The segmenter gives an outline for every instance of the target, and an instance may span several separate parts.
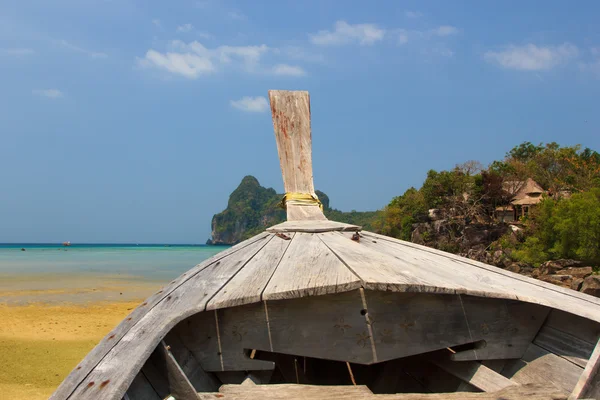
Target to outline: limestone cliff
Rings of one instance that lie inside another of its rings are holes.
[[[274,189],[261,186],[258,180],[252,176],[245,176],[239,186],[231,193],[227,207],[224,211],[213,216],[211,230],[211,237],[206,244],[228,245],[237,243],[261,232],[267,227],[286,221],[286,211],[278,206],[284,194],[277,194]],[[367,229],[371,228],[371,223],[375,218],[378,212],[343,212],[330,208],[328,196],[317,189],[316,193],[323,205],[325,214],[329,218],[337,221],[355,224],[363,226]]]

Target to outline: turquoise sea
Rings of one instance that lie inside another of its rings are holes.
[[[59,244],[0,244],[0,280],[2,275],[34,275],[43,274],[76,275],[87,274],[91,275],[132,276],[150,280],[168,281],[174,278],[215,254],[226,249],[226,246],[188,245],[128,244],[73,244],[66,246]]]

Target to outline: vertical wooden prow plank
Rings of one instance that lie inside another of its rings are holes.
[[[310,103],[309,93],[305,91],[287,91],[269,90],[269,96],[276,139],[283,179],[286,193],[297,193],[316,196],[314,189],[312,169]],[[288,204],[287,211],[287,221],[300,220],[327,220],[317,204],[306,205]]]

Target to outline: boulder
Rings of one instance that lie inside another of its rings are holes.
[[[584,278],[589,275],[593,273],[592,267],[587,266],[589,267],[572,267],[564,268],[556,272],[556,274],[559,274],[570,275],[577,278]]]
[[[567,275],[542,275],[537,278],[540,280],[557,285],[562,287],[569,288],[571,287],[572,279],[574,277]]]
[[[515,273],[519,273],[521,272],[521,268],[519,264],[520,263],[512,263],[505,269],[507,270]]]
[[[558,260],[548,261],[542,264],[539,268],[542,275],[551,275],[556,273],[562,269],[569,267],[577,267],[581,265],[581,261],[578,261],[570,259],[560,259]]]
[[[584,279],[583,283],[580,290],[581,292],[595,296],[600,298],[600,275],[590,275]]]
[[[584,281],[584,279],[582,278],[574,278],[571,283],[570,289],[571,288],[573,290],[579,291]]]

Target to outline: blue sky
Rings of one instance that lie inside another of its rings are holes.
[[[487,164],[523,141],[579,144],[600,150],[599,120],[600,70],[600,3],[593,1],[496,2],[398,1],[276,1],[180,0],[176,1],[86,0],[0,2],[0,242],[139,242],[202,243],[209,237],[211,216],[226,207],[228,196],[246,174],[255,175],[262,184],[283,191],[267,97],[268,89],[300,89],[310,91],[313,120],[313,161],[316,187],[330,195],[332,206],[344,210],[371,210],[383,207],[392,197],[421,184],[428,169],[451,169],[455,164],[474,159]]]

